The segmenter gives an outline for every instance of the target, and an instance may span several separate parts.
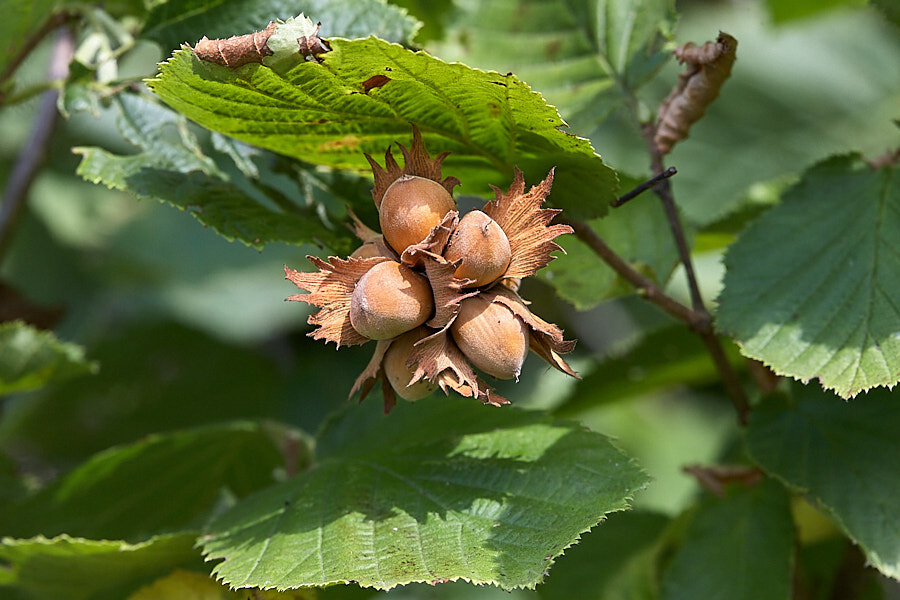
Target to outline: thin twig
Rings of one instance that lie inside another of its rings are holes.
[[[609,206],[616,208],[621,206],[630,200],[636,197],[662,180],[671,177],[677,173],[676,167],[669,167],[669,168],[637,186],[630,191],[611,202]]]
[[[75,14],[67,11],[63,11],[50,16],[43,25],[28,38],[0,75],[0,104],[4,104],[6,99],[3,96],[3,88],[6,83],[13,75],[28,56],[40,42],[46,36],[69,21],[75,18]],[[51,80],[57,78],[51,76]]]
[[[712,319],[704,303],[700,292],[689,249],[674,200],[669,178],[663,178],[653,186],[653,190],[661,200],[687,276],[693,309],[697,319],[691,326],[701,337],[721,377],[725,388],[738,414],[739,422],[743,425],[747,425],[749,413],[749,403],[736,373],[732,367],[712,326]],[[652,123],[642,126],[642,132],[651,160],[652,171],[660,172],[664,170],[663,154],[655,142],[656,126]]]
[[[30,187],[45,160],[59,116],[57,105],[59,90],[54,89],[44,92],[29,140],[21,152],[8,180],[0,207],[0,258],[7,248],[20,212],[26,201]],[[66,77],[74,51],[74,35],[68,28],[63,27],[59,30],[54,45],[49,68],[49,77],[54,80]]]

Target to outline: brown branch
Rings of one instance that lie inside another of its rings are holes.
[[[662,180],[673,176],[678,173],[676,167],[669,167],[669,168],[637,186],[628,192],[620,196],[615,200],[610,202],[610,206],[616,208],[621,206],[636,197]]]
[[[59,117],[57,106],[59,91],[54,89],[44,92],[28,143],[22,150],[12,171],[5,189],[0,207],[0,258],[8,245],[18,218],[27,198],[31,185],[45,161]],[[61,28],[58,33],[54,45],[49,68],[49,78],[54,79],[62,79],[67,76],[69,64],[74,53],[74,34],[67,28]]]
[[[76,18],[75,14],[67,11],[63,11],[50,16],[39,29],[32,34],[22,45],[20,49],[0,75],[0,106],[5,102],[5,98],[3,94],[3,88],[7,81],[12,77],[19,67],[35,48],[39,44],[41,40],[59,27]]]

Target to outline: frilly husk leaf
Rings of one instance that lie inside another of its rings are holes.
[[[420,266],[422,263],[422,254],[442,255],[453,231],[458,224],[459,220],[457,211],[450,211],[444,217],[431,231],[427,237],[423,240],[406,248],[401,256],[401,262],[410,266]]]
[[[445,152],[431,159],[424,146],[418,127],[413,124],[413,142],[410,150],[399,144],[404,159],[404,167],[401,169],[393,156],[390,147],[385,151],[385,167],[383,168],[368,154],[364,154],[372,168],[374,183],[372,194],[376,207],[380,208],[381,202],[388,187],[399,178],[404,175],[412,175],[427,178],[440,183],[451,195],[454,187],[460,183],[456,177],[442,177],[441,164],[450,152]]]
[[[494,186],[495,199],[483,207],[484,212],[500,225],[509,240],[512,258],[503,278],[524,278],[532,275],[545,266],[553,259],[551,252],[563,249],[553,241],[557,236],[574,232],[570,226],[562,224],[550,225],[554,217],[561,211],[557,209],[540,209],[550,191],[553,180],[554,170],[539,184],[532,187],[526,194],[523,173],[516,168],[514,180],[505,195]]]
[[[444,329],[455,319],[459,311],[460,302],[466,298],[479,294],[479,290],[464,290],[465,286],[472,282],[468,279],[459,279],[455,277],[455,272],[461,261],[450,262],[440,256],[431,254],[423,255],[425,271],[433,291],[435,314],[425,325],[437,329]]]
[[[496,286],[487,292],[485,297],[495,303],[499,303],[505,306],[529,328],[530,337],[529,344],[531,349],[552,366],[563,372],[576,378],[580,379],[576,372],[559,355],[571,352],[575,346],[575,340],[563,340],[563,330],[556,325],[548,322],[533,314],[526,306],[524,301],[515,291],[503,286]]]
[[[475,371],[462,352],[452,340],[446,329],[444,329],[416,343],[410,355],[407,365],[416,367],[410,385],[425,379],[437,384],[446,395],[449,388],[463,396],[479,398],[483,403],[500,406],[510,402],[496,393],[476,375]]]
[[[298,294],[287,297],[288,301],[300,301],[320,307],[319,311],[309,317],[308,324],[319,327],[307,335],[316,339],[324,339],[326,343],[334,342],[337,347],[359,345],[369,341],[352,327],[350,320],[350,299],[357,282],[372,266],[391,259],[380,257],[362,259],[329,257],[328,261],[309,255],[307,258],[320,270],[313,272],[299,272],[284,266],[286,278],[302,289],[307,290],[309,294]]]
[[[372,357],[364,370],[356,379],[348,397],[353,397],[359,390],[361,403],[370,392],[379,378],[382,379],[382,392],[384,403],[384,414],[388,414],[396,404],[396,395],[384,376],[382,364],[385,355],[394,339],[378,341]]]

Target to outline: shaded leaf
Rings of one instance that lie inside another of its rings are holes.
[[[611,248],[645,275],[660,283],[665,283],[679,262],[678,253],[662,205],[656,198],[648,196],[638,198],[612,211],[602,219],[591,220],[589,224]],[[560,296],[580,310],[589,309],[608,299],[631,293],[634,288],[620,277],[584,243],[574,236],[558,237],[558,242],[565,252],[536,275],[552,286]],[[642,181],[629,177],[622,177],[622,190],[631,189]]]
[[[163,323],[150,323],[121,330],[90,350],[103,367],[97,376],[73,380],[16,404],[7,405],[0,423],[0,443],[4,447],[67,468],[112,445],[127,443],[151,433],[190,427],[215,421],[280,416],[278,400],[279,386],[278,371],[272,362],[249,350],[227,345],[185,328]]]
[[[96,373],[98,369],[97,363],[86,359],[83,348],[74,344],[60,341],[52,332],[40,330],[21,321],[0,323],[0,396],[15,392],[39,389],[49,383],[84,374]]]
[[[28,36],[33,34],[48,20],[52,17],[54,9],[61,3],[57,0],[12,0],[4,5],[5,18],[0,19],[0,59],[0,74],[9,66],[14,56],[23,49]]]
[[[572,392],[555,411],[559,416],[571,416],[602,404],[647,394],[653,391],[678,385],[699,386],[719,381],[719,373],[700,337],[681,326],[668,328],[652,333],[627,352],[599,363],[594,369],[586,374],[583,381],[573,388]],[[732,363],[738,368],[744,361],[734,345],[726,343],[724,347]]]
[[[296,244],[317,240],[332,245],[340,245],[339,239],[348,237],[342,231],[334,232],[324,226],[314,211],[298,203],[301,198],[287,198],[271,194],[248,195],[245,185],[228,178],[210,157],[203,154],[197,141],[187,129],[183,118],[165,107],[134,94],[121,94],[115,97],[119,110],[118,126],[125,138],[140,148],[142,153],[121,157],[99,148],[80,148],[75,151],[83,156],[76,172],[87,180],[143,197],[157,199],[189,212],[203,224],[211,227],[227,239],[240,241],[259,248],[272,240]]]
[[[644,84],[669,57],[667,46],[672,37],[672,29],[675,16],[673,3],[668,0],[604,0],[597,2],[586,0],[502,0],[468,4],[455,33],[460,42],[458,47],[448,46],[444,53],[479,67],[514,72],[556,106],[577,132],[588,129],[625,100],[624,91],[632,91]]]
[[[184,570],[177,570],[128,596],[128,600],[157,600],[163,598],[167,600],[247,600],[246,593],[229,589],[228,587],[219,583],[208,575]],[[259,590],[253,592],[252,600],[312,600],[316,598],[315,591],[308,590],[289,592],[279,592]]]
[[[631,598],[656,598],[658,594],[657,585],[656,560],[662,535],[670,520],[659,514],[636,511],[611,515],[607,521],[587,535],[575,546],[568,550],[564,558],[555,566],[551,578],[538,588],[539,596],[545,600],[568,600],[574,598],[586,600],[609,600]]]
[[[667,600],[690,599],[755,600],[762,598],[774,600],[791,598],[791,576],[794,536],[788,496],[780,484],[772,480],[765,480],[755,486],[732,488],[725,499],[710,497],[701,502],[687,528],[683,544],[675,554],[662,580],[662,599]]]
[[[766,0],[766,6],[772,20],[776,23],[784,23],[792,20],[813,17],[822,12],[840,8],[864,6],[867,2],[863,0],[793,0],[789,2],[782,0]]]
[[[749,451],[762,468],[812,499],[842,531],[861,546],[870,562],[889,577],[900,578],[900,505],[900,475],[892,458],[900,455],[900,444],[896,425],[900,416],[896,395],[883,390],[876,390],[850,403],[841,402],[829,394],[810,386],[796,385],[792,386],[794,398],[784,406],[774,401],[753,412],[746,437]]]
[[[264,585],[282,588],[354,581],[365,587],[387,588],[411,582],[462,578],[475,583],[494,583],[506,589],[535,586],[558,555],[606,513],[627,508],[627,499],[648,482],[637,466],[602,437],[573,423],[553,421],[534,413],[480,406],[464,399],[432,398],[398,405],[388,417],[380,417],[377,403],[365,404],[332,421],[318,437],[316,466],[306,473],[245,500],[211,524],[202,544],[209,559],[224,558],[215,574],[234,587]]]
[[[184,48],[162,65],[160,75],[148,84],[168,104],[205,127],[270,150],[313,163],[362,172],[369,170],[363,153],[379,156],[396,140],[409,146],[410,122],[418,125],[430,154],[452,151],[443,166],[465,184],[464,192],[488,193],[487,184],[507,185],[517,165],[530,181],[540,180],[553,165],[558,171],[551,200],[575,217],[602,215],[616,188],[615,173],[604,165],[586,140],[562,133],[558,113],[515,76],[479,71],[460,64],[452,64],[373,38],[362,40],[331,39],[332,51],[322,55],[322,63],[306,62],[282,74],[259,64],[248,64],[235,71],[199,60]],[[385,75],[390,81],[363,94],[365,82],[377,75]],[[585,186],[594,193],[591,204],[584,203]]]
[[[394,42],[406,42],[411,40],[419,24],[402,9],[381,0],[217,0],[211,2],[202,0],[170,0],[156,3],[148,16],[142,35],[157,42],[167,52],[185,43],[194,44],[202,37],[223,38],[264,29],[270,21],[278,19],[285,20],[301,13],[323,24],[319,35],[326,37],[360,38],[372,35]]]
[[[136,539],[150,534],[190,527],[199,527],[215,505],[223,488],[233,495],[242,496],[273,482],[272,471],[284,462],[271,436],[260,425],[249,423],[234,423],[172,433],[151,435],[134,444],[111,448],[96,455],[49,487],[9,508],[0,519],[0,530],[17,537],[29,537],[37,534],[56,535],[63,533],[89,538]]]
[[[98,541],[75,538],[65,535],[50,539],[43,537],[21,540],[5,537],[0,540],[0,559],[10,565],[10,569],[0,569],[0,591],[4,586],[29,593],[29,597],[65,600],[117,600],[176,567],[184,567],[205,570],[199,551],[194,548],[196,533],[179,533],[155,537],[139,544],[130,544],[120,541]]]
[[[745,355],[762,361],[777,373],[805,381],[817,377],[823,386],[846,398],[877,386],[892,386],[900,380],[900,280],[895,276],[900,270],[900,190],[896,182],[897,167],[872,170],[856,156],[832,158],[810,169],[801,182],[786,193],[782,203],[754,222],[727,252],[724,288],[719,298],[718,327],[734,335]]]

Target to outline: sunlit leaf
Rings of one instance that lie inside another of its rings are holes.
[[[768,364],[776,373],[806,381],[817,377],[823,386],[846,398],[876,386],[894,386],[900,379],[900,277],[900,188],[897,167],[872,169],[857,157],[835,157],[809,170],[801,182],[786,193],[782,203],[754,222],[728,251],[723,291],[719,299],[718,327],[736,337],[744,354]]]
[[[900,442],[896,426],[900,417],[900,407],[896,395],[883,390],[875,390],[851,402],[843,402],[816,387],[793,385],[794,398],[785,405],[773,402],[753,412],[747,434],[748,448],[761,467],[811,499],[849,536],[859,544],[872,564],[888,576],[900,579],[900,502],[900,475],[892,458],[900,455]]]
[[[639,468],[602,436],[569,422],[552,421],[538,414],[482,406],[467,400],[441,397],[398,406],[388,417],[380,417],[378,403],[367,403],[331,423],[318,439],[316,464],[312,470],[243,501],[212,524],[202,544],[209,559],[225,558],[215,572],[233,587],[265,585],[284,588],[354,581],[365,587],[388,588],[405,583],[460,578],[477,583],[493,583],[506,589],[535,586],[558,555],[609,512],[627,508],[627,500],[648,481]]]
[[[410,143],[412,122],[418,125],[430,153],[452,152],[445,162],[445,171],[463,181],[462,193],[488,194],[488,183],[507,188],[516,165],[523,170],[527,181],[541,181],[553,165],[557,168],[551,200],[574,217],[602,215],[615,193],[616,177],[585,140],[562,133],[558,112],[515,76],[479,71],[460,64],[448,64],[421,52],[416,53],[375,38],[360,40],[331,40],[332,51],[320,55],[322,62],[308,61],[283,74],[255,62],[234,70],[198,59],[189,49],[178,50],[161,68],[159,76],[148,84],[165,102],[203,126],[252,144],[309,162],[361,172],[370,171],[363,152],[379,158],[393,142]],[[591,189],[591,198],[585,198],[584,189]],[[375,81],[379,85],[368,87],[363,83]]]

